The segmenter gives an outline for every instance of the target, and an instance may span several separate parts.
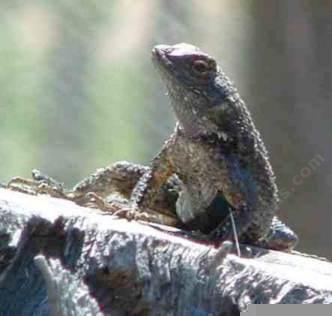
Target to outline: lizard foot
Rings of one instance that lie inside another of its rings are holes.
[[[94,208],[98,208],[102,210],[108,210],[108,203],[101,197],[95,193],[93,192],[89,192],[83,195],[77,195],[73,194],[72,197],[69,193],[69,197],[71,197],[71,200],[75,202],[77,204],[83,206]]]
[[[179,227],[180,225],[179,219],[175,217],[164,214],[162,214],[152,210],[144,211],[142,211],[138,209],[126,206],[127,207],[120,207],[119,210],[112,214],[114,215],[125,218],[130,221],[132,220],[137,221],[151,222],[153,223],[170,226],[175,227]]]
[[[68,198],[64,192],[63,185],[58,182],[50,177],[43,174],[38,170],[34,169],[32,172],[32,179],[27,179],[19,177],[15,177],[11,179],[8,183],[6,187],[12,190],[33,195],[42,194],[47,194],[53,197]]]
[[[15,191],[32,195],[36,195],[37,194],[36,189],[36,185],[35,181],[31,179],[27,179],[19,177],[14,177],[9,181],[5,187],[8,189]]]
[[[142,220],[149,221],[149,214],[145,212],[141,212],[137,210],[130,207],[122,201],[114,201],[108,202],[94,192],[90,192],[80,196],[73,196],[71,199],[76,203],[82,206],[100,209],[101,210],[109,214],[123,218],[125,218],[130,221],[133,220]]]
[[[151,217],[149,213],[145,212],[143,212],[135,208],[132,208],[128,206],[127,207],[123,207],[116,211],[113,215],[119,216],[120,217],[125,218],[130,221],[133,220],[138,221],[142,220],[143,221],[147,221],[147,222],[151,221]]]

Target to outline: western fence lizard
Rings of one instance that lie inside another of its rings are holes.
[[[35,172],[32,181],[22,180],[29,187],[37,183],[37,191],[72,200],[81,205],[90,200],[85,198],[92,192],[94,199],[100,202],[97,206],[104,209],[108,209],[107,197],[115,191],[130,200],[130,208],[138,217],[141,212],[155,210],[150,220],[202,231],[213,239],[232,239],[233,231],[231,225],[229,213],[232,212],[240,241],[275,249],[287,250],[293,248],[297,241],[297,236],[286,226],[274,216],[278,207],[278,194],[274,176],[270,165],[265,147],[252,121],[251,116],[236,90],[212,57],[189,44],[178,44],[173,46],[159,45],[153,49],[153,60],[166,84],[173,108],[178,121],[174,132],[153,161],[151,168],[124,162],[99,170],[68,191],[51,178]],[[114,211],[112,203],[114,197],[109,197],[110,209]],[[11,184],[22,181],[21,179],[14,179]],[[156,218],[155,213],[162,214],[161,218]],[[114,210],[125,206],[126,202]]]
[[[266,149],[247,109],[236,89],[217,64],[216,60],[193,45],[181,43],[173,46],[159,45],[153,48],[152,58],[165,84],[178,122],[174,132],[164,145],[161,151],[153,160],[151,169],[147,171],[136,185],[131,198],[131,204],[134,209],[143,210],[150,207],[161,187],[173,173],[181,180],[181,190],[176,205],[176,212],[181,221],[188,226],[210,234],[212,238],[232,239],[233,232],[229,214],[231,209],[239,237],[241,241],[265,245],[272,248],[290,249],[297,243],[297,236],[275,217],[279,202],[277,187]]]

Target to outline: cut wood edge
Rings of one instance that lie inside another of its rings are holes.
[[[150,311],[153,315],[158,309],[166,313],[170,307],[167,301],[173,301],[178,314],[196,310],[212,313],[233,310],[244,310],[249,303],[332,303],[332,263],[304,256],[250,247],[256,258],[240,258],[210,244],[202,243],[176,235],[180,230],[141,222],[129,221],[105,214],[98,210],[81,207],[69,201],[53,198],[46,195],[32,196],[0,188],[0,259],[0,310],[24,293],[17,292],[16,296],[9,297],[8,284],[12,286],[10,294],[25,288],[15,283],[14,272],[20,277],[23,268],[34,276],[37,270],[42,277],[32,258],[41,253],[47,258],[58,259],[65,271],[71,271],[80,278],[83,284],[87,284],[91,295],[96,299],[104,315],[114,312],[128,311],[138,314]],[[40,300],[45,299],[47,285],[36,277],[37,286],[31,279],[25,281],[39,289],[31,299]],[[35,304],[37,309],[33,311],[37,314],[42,311],[42,305]],[[36,252],[31,254],[31,262],[27,259],[32,248]],[[4,259],[10,249],[12,256],[8,255],[8,259]],[[44,240],[49,240],[45,247]],[[44,239],[40,242],[41,233]]]

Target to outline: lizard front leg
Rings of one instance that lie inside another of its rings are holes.
[[[164,146],[160,153],[153,160],[151,168],[146,170],[144,174],[140,179],[136,185],[131,195],[130,202],[131,207],[134,213],[134,218],[140,218],[143,214],[148,217],[152,207],[163,185],[164,185],[174,172],[174,168],[168,158],[168,153],[167,146]]]
[[[78,183],[68,195],[77,203],[81,205],[91,206],[95,206],[107,212],[124,218],[148,221],[173,226],[179,226],[179,221],[172,210],[174,206],[177,195],[174,191],[177,187],[177,180],[174,176],[166,183],[169,177],[168,175],[160,183],[159,169],[156,167],[153,171],[151,168],[123,161],[105,168],[99,169],[95,173]],[[151,195],[144,196],[142,201],[150,200],[146,207],[144,203],[140,204],[141,200],[138,197],[142,195],[140,190],[144,190],[145,185],[151,186],[155,189],[147,190]],[[164,165],[163,151],[156,158],[153,163],[154,166]],[[151,174],[151,183],[145,180],[149,178]],[[137,200],[139,205],[134,205]],[[140,211],[144,208],[144,212]]]
[[[124,161],[119,161],[105,168],[101,168],[91,175],[75,185],[71,192],[75,197],[75,202],[79,204],[83,203],[87,200],[87,195],[96,200],[96,196],[98,196],[103,200],[98,202],[101,206],[106,203],[112,203],[116,199],[120,198],[125,202],[121,204],[127,204],[133,194],[134,189],[143,176],[151,172],[151,168],[149,167]],[[153,210],[161,214],[172,217],[175,217],[175,203],[177,199],[180,184],[178,178],[174,174],[161,188],[153,202]]]

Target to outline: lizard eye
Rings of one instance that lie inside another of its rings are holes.
[[[199,74],[206,74],[209,70],[209,66],[207,62],[203,60],[196,60],[195,62],[194,60],[192,67],[194,71],[195,72]]]

